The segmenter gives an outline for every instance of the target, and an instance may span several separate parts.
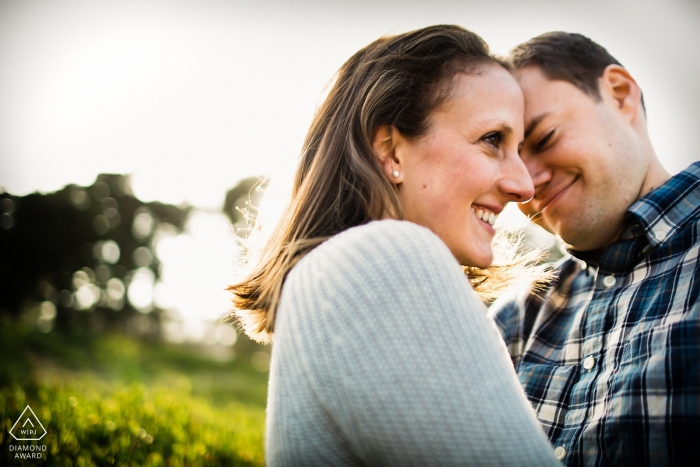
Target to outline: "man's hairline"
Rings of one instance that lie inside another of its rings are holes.
[[[593,90],[576,82],[566,79],[553,77],[549,75],[545,67],[537,63],[529,63],[519,66],[512,63],[512,72],[517,82],[517,75],[521,70],[529,68],[537,68],[548,81],[562,81],[570,84],[592,99],[595,102],[600,102],[603,100],[601,91],[600,90],[600,81],[604,75],[602,74],[597,77],[598,81],[595,85],[595,89]],[[609,64],[603,71],[603,73],[608,66],[617,64]]]
[[[560,81],[568,83],[572,85],[595,102],[599,103],[603,101],[603,97],[600,86],[600,81],[603,77],[602,73],[598,78],[598,81],[595,85],[595,94],[592,94],[589,88],[581,86],[576,83],[566,79],[556,78],[549,76],[545,68],[541,64],[533,63],[529,63],[519,66],[515,65],[511,59],[510,63],[512,68],[511,72],[518,82],[517,75],[519,71],[528,68],[537,68],[548,81]],[[647,118],[647,111],[641,88],[637,83],[640,91],[640,103],[644,117]],[[627,68],[617,63],[610,63],[603,69],[603,74],[609,66],[617,66],[625,70],[635,82],[634,78]]]

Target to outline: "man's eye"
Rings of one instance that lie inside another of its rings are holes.
[[[501,132],[492,132],[482,137],[482,140],[494,147],[499,148],[503,141],[506,136]]]
[[[555,130],[553,130],[550,132],[537,143],[535,147],[535,151],[539,151],[543,150],[554,134]]]

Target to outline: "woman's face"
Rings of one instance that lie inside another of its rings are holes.
[[[394,156],[392,170],[399,171],[399,177],[389,177],[397,184],[406,219],[429,228],[443,240],[461,264],[483,268],[490,266],[493,260],[492,242],[495,232],[492,224],[509,201],[523,202],[534,196],[533,184],[518,154],[518,148],[523,138],[524,99],[517,82],[504,68],[490,64],[478,74],[458,74],[455,78],[452,97],[434,111],[430,117],[428,135],[419,139],[407,139],[400,135],[394,141]]]

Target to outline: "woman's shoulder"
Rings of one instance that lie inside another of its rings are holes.
[[[423,269],[428,263],[437,262],[443,265],[459,266],[456,261],[440,238],[428,229],[408,221],[388,220],[381,220],[348,229],[334,236],[309,252],[290,272],[290,277],[302,273],[306,276],[313,276],[324,281],[330,277],[337,277],[341,271],[346,281],[352,276],[363,277],[371,271],[373,275],[381,271],[389,273],[398,269]]]
[[[347,229],[333,236],[325,243],[334,242],[352,241],[358,239],[377,237],[389,234],[406,235],[416,235],[425,234],[434,235],[429,229],[409,221],[390,219],[382,219],[373,221]]]
[[[417,244],[432,244],[444,246],[443,242],[429,229],[409,221],[388,219],[375,221],[348,229],[336,235],[320,246],[328,249],[365,248],[371,245],[375,245],[387,249],[399,249]]]
[[[351,228],[336,235],[317,247],[308,255],[350,260],[360,258],[368,259],[376,258],[385,260],[389,257],[397,256],[404,257],[408,254],[409,257],[419,253],[434,254],[436,249],[442,253],[449,252],[446,246],[438,236],[428,229],[412,222],[387,219],[372,222]]]
[[[443,242],[429,230],[409,222],[391,221],[379,221],[348,230],[328,240],[311,251],[294,266],[287,277],[281,295],[276,327],[276,339],[309,339],[333,335],[333,328],[357,324],[361,327],[370,323],[391,328],[408,319],[420,321],[429,317],[437,322],[448,322],[467,309],[478,309],[485,313],[485,309],[476,296],[457,261]],[[451,304],[438,311],[431,309],[438,299]],[[407,316],[407,310],[416,310],[415,315]]]

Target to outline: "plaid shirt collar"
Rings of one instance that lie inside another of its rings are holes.
[[[700,212],[700,190],[697,189],[700,184],[700,162],[695,162],[684,171],[672,177],[665,183],[638,200],[627,211],[624,230],[619,240],[605,249],[589,251],[566,250],[573,256],[607,273],[623,273],[631,270],[655,249],[662,245],[687,223],[696,218]]]

